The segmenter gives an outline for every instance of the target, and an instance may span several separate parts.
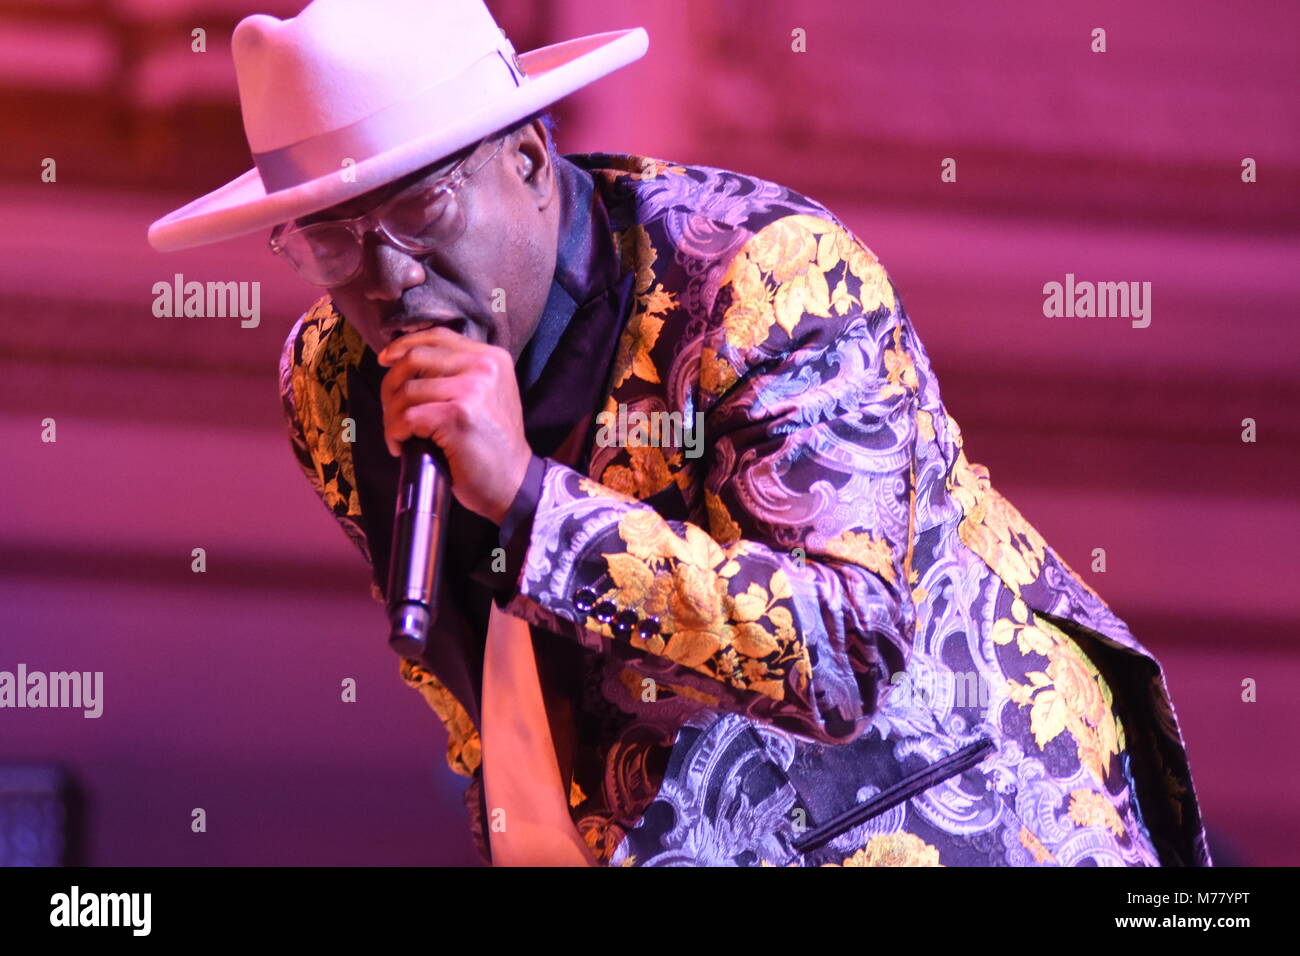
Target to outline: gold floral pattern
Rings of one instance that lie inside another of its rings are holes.
[[[570,786],[569,803],[570,807],[578,807],[588,799],[586,795],[578,784],[576,780],[572,780]]]
[[[830,862],[822,864],[823,867],[941,867],[938,848],[927,843],[916,835],[906,832],[896,832],[872,837],[866,845],[839,863]]]
[[[742,533],[741,529],[731,516],[726,505],[718,495],[706,489],[705,496],[710,532],[714,538],[724,545],[732,544],[741,537]]]
[[[638,499],[632,494],[615,489],[607,482],[599,482],[586,478],[582,478],[579,483],[580,489],[590,497],[596,497],[609,498],[624,503],[634,503]]]
[[[601,482],[618,492],[638,500],[652,496],[673,482],[675,473],[680,469],[682,456],[679,450],[666,458],[661,447],[639,444],[630,444],[627,448],[630,465],[611,464],[602,473]]]
[[[614,364],[613,387],[617,388],[634,375],[650,382],[659,382],[658,372],[648,355],[655,345],[663,325],[661,312],[653,311],[648,303],[630,322],[627,332],[620,340]],[[661,297],[655,304],[660,311],[667,306]],[[607,406],[607,411],[614,412],[616,407]]]
[[[734,289],[734,298],[723,319],[727,344],[740,351],[751,349],[768,338],[775,323],[791,338],[805,316],[830,318],[833,312],[840,316],[857,309],[867,312],[894,305],[892,285],[876,257],[841,226],[820,217],[796,214],[777,220],[755,236],[734,259],[723,281]],[[851,275],[856,281],[852,292],[846,280]],[[768,281],[775,285],[769,292]]]
[[[858,532],[846,529],[827,542],[825,549],[831,556],[859,565],[882,576],[891,584],[895,583],[897,576],[893,566],[893,547],[883,535],[876,536],[867,531]]]
[[[884,358],[887,370],[887,383],[882,389],[882,397],[888,397],[908,391],[915,392],[919,386],[914,362],[911,356],[902,345],[901,338],[902,331],[901,326],[895,326],[894,331],[893,346],[884,352]]]
[[[710,395],[719,396],[733,386],[738,379],[735,369],[711,347],[707,347],[701,352],[700,367],[700,378],[701,388]]]
[[[300,417],[303,442],[311,450],[310,467],[314,468],[321,495],[329,509],[352,518],[360,517],[360,504],[352,477],[351,447],[342,434],[342,410],[346,397],[346,367],[359,361],[365,346],[355,329],[343,322],[326,297],[318,300],[301,323],[300,351],[292,368],[290,384],[294,403]]]
[[[1056,858],[1035,834],[1022,824],[1019,833],[1019,841],[1023,847],[1031,852],[1035,861],[1040,864],[1049,863],[1057,863]]]
[[[636,306],[627,327],[619,340],[612,373],[611,388],[619,388],[633,375],[652,384],[660,381],[657,367],[651,357],[664,323],[664,315],[678,306],[675,292],[666,291],[662,283],[656,282],[654,266],[658,256],[645,229],[638,226],[629,229],[619,235],[617,241],[622,253],[624,268],[635,270],[636,282],[634,287]],[[605,409],[613,413],[615,407],[608,405]]]
[[[599,865],[609,865],[610,857],[624,836],[625,830],[607,813],[591,813],[583,816],[576,821],[577,830]],[[622,866],[634,866],[634,858],[630,857],[621,862]]]
[[[655,265],[659,257],[645,228],[635,226],[615,235],[615,243],[620,253],[622,267],[626,271],[634,271],[636,276],[634,290],[636,294],[643,295],[648,292],[655,279]]]
[[[1028,684],[1008,678],[1008,695],[1020,706],[1030,706],[1030,722],[1035,741],[1041,749],[1065,731],[1075,742],[1079,763],[1090,772],[1100,786],[1104,786],[1110,761],[1125,747],[1123,728],[1115,714],[1111,690],[1096,667],[1068,636],[1040,615],[1034,615],[1032,622],[1024,602],[1018,598],[1012,604],[1012,618],[995,620],[990,638],[1003,647],[1014,641],[1022,654],[1035,653],[1048,659],[1045,671],[1027,671]]]
[[[946,488],[965,516],[958,527],[959,539],[987,563],[1018,596],[1023,587],[1037,581],[1043,566],[1047,549],[1046,541],[1010,502],[992,487],[988,468],[968,460],[963,449],[960,427],[953,417],[945,413],[945,418],[957,452],[956,459],[945,479]],[[1108,607],[1098,593],[1058,555],[1054,555],[1055,561],[1094,599],[1104,607]],[[933,419],[927,415],[919,427],[933,437]]]
[[[978,502],[958,526],[959,538],[977,554],[1018,594],[1023,587],[1037,581],[1045,556],[1046,542],[1007,500],[987,483],[987,470],[979,465],[970,465],[967,471],[964,452],[959,455],[958,465],[953,469],[953,478],[959,482],[972,473],[981,485]],[[965,489],[958,485],[953,489],[960,500]]]
[[[400,675],[405,683],[419,692],[444,725],[448,734],[446,761],[453,772],[472,778],[481,763],[481,740],[477,729],[461,704],[432,672],[412,659],[401,658]]]
[[[1069,818],[1079,827],[1104,827],[1117,836],[1124,836],[1125,830],[1123,822],[1115,808],[1103,794],[1094,790],[1078,789],[1070,793]]]
[[[626,512],[617,529],[627,550],[603,554],[615,586],[601,597],[622,606],[638,606],[661,619],[661,634],[649,638],[631,637],[631,644],[738,688],[782,700],[786,678],[792,674],[797,688],[805,688],[810,668],[807,651],[794,628],[790,599],[794,596],[788,578],[779,567],[772,572],[766,586],[755,581],[733,591],[731,585],[741,567],[737,559],[743,552],[743,543],[724,548],[698,526],[687,524],[681,537],[655,512],[640,508]],[[612,637],[607,623],[603,629]]]
[[[685,171],[685,167],[658,159],[650,157],[635,157],[635,169],[627,174],[631,180],[657,180],[667,174],[680,175]]]

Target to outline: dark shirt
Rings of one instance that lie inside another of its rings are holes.
[[[503,606],[515,592],[548,457],[580,451],[576,459],[562,462],[585,472],[597,405],[603,396],[618,339],[630,310],[634,273],[623,274],[606,211],[589,172],[562,155],[555,163],[560,202],[556,267],[548,298],[537,327],[515,364],[527,439],[534,453],[523,484],[501,527],[467,510],[452,498],[442,570],[438,614],[423,661],[460,701],[477,726],[480,722],[483,650],[492,600]],[[350,371],[347,412],[358,423],[353,456],[363,523],[370,546],[375,582],[386,590],[399,460],[389,455],[384,441],[379,386],[385,370],[367,347],[357,371]],[[566,695],[569,689],[555,682],[574,678],[579,670],[564,658],[579,652],[572,641],[548,641],[546,655],[539,654],[539,674],[551,696]],[[497,547],[505,549],[505,570],[501,568]],[[579,442],[567,441],[580,428]]]

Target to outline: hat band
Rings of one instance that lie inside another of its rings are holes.
[[[335,173],[406,143],[428,132],[431,117],[463,115],[465,103],[483,99],[484,89],[505,91],[507,78],[514,87],[521,86],[527,78],[512,50],[509,58],[502,49],[493,49],[457,75],[349,125],[276,149],[252,154],[267,194],[283,190]]]

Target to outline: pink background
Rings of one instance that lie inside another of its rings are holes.
[[[1298,863],[1296,734],[1300,680],[1296,483],[1300,174],[1296,5],[1282,2],[910,3],[523,1],[489,4],[519,50],[603,30],[645,25],[652,41],[646,58],[558,105],[560,151],[630,152],[738,170],[790,185],[829,206],[876,252],[895,278],[973,459],[1164,663],[1219,862]],[[262,235],[176,255],[155,254],[144,241],[148,222],[247,169],[227,37],[246,12],[293,13],[296,3],[45,0],[0,3],[0,203],[0,487],[7,510],[0,538],[0,669],[103,670],[106,712],[96,721],[68,711],[0,711],[0,765],[51,761],[69,768],[87,794],[87,837],[80,860],[95,864],[475,863],[441,725],[419,697],[401,684],[362,562],[304,482],[290,456],[276,393],[276,361],[284,333],[315,296],[266,252]],[[150,286],[179,272],[188,279],[262,281],[262,325],[242,330],[237,319],[155,319]],[[1136,330],[1124,319],[1045,319],[1041,286],[1070,272],[1083,280],[1152,282],[1152,325]],[[191,548],[207,549],[208,573],[190,573]],[[1089,52],[1092,28],[1106,28],[1109,52]],[[190,833],[191,808],[207,810],[208,833]],[[340,703],[340,681],[356,678],[359,702]],[[208,30],[208,52],[190,52],[190,29]],[[942,158],[958,160],[958,182],[939,182]],[[1258,161],[1259,183],[1240,182],[1242,158]],[[39,181],[42,158],[58,160],[58,182]],[[57,419],[58,443],[40,442],[44,417]],[[1258,421],[1258,443],[1239,440],[1244,417]],[[1258,681],[1258,703],[1241,702],[1242,679]],[[791,52],[791,29],[807,30],[807,53]],[[1107,572],[1088,570],[1095,547],[1107,549]]]

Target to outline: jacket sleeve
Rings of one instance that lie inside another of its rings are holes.
[[[915,614],[909,577],[915,507],[912,462],[916,430],[917,380],[908,348],[913,336],[892,282],[873,254],[836,221],[792,214],[762,228],[736,253],[720,283],[705,335],[695,346],[699,371],[693,397],[703,415],[704,477],[697,523],[665,519],[650,505],[612,488],[608,469],[599,483],[548,459],[511,612],[567,630],[592,650],[633,651],[673,683],[688,683],[696,697],[822,741],[839,744],[863,732],[909,657]]]
[[[299,318],[287,335],[279,360],[279,391],[293,457],[308,483],[360,553],[367,565],[373,566],[368,542],[360,523],[360,502],[351,477],[351,445],[343,436],[343,400],[340,383],[349,348],[355,356],[361,340],[347,342],[336,327],[341,320],[327,296],[318,300]],[[372,578],[371,596],[382,603],[383,595]]]
[[[295,390],[301,387],[302,374],[301,370],[304,324],[313,321],[313,310],[308,310],[294,323],[283,345],[279,361],[279,391],[292,454],[299,469],[317,495],[324,501],[325,495],[324,484],[306,440],[306,429],[300,409],[301,401]]]

